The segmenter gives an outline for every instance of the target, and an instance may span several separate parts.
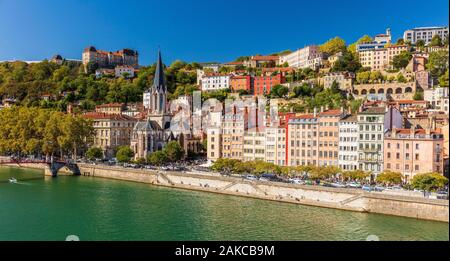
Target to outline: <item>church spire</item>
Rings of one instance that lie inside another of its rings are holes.
[[[153,83],[152,88],[153,89],[159,92],[159,91],[166,92],[166,85],[164,71],[160,50],[158,50],[158,57],[154,79]]]

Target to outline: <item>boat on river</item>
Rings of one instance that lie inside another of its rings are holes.
[[[10,178],[8,179],[10,183],[17,183],[17,179],[13,178]]]

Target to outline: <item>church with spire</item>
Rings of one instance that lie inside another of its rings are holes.
[[[168,100],[167,99],[168,93],[162,60],[160,51],[158,51],[158,56],[154,78],[152,86],[143,93],[143,102],[146,118],[146,119],[138,121],[134,127],[131,137],[131,147],[135,154],[135,158],[145,158],[149,154],[155,151],[160,150],[170,141],[176,139],[170,129],[170,124],[172,116],[169,112]]]

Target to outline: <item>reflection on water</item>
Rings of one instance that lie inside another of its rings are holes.
[[[158,187],[144,184],[88,177],[70,177],[44,178],[43,173],[39,171],[8,168],[0,168],[0,180],[6,180],[10,177],[18,178],[19,184],[0,183],[0,240],[64,240],[69,235],[76,235],[82,240],[364,240],[370,235],[376,235],[382,240],[448,240],[448,223],[444,223],[381,215],[361,213],[275,202],[231,196]]]

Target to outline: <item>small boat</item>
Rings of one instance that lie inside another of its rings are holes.
[[[13,178],[9,178],[9,182],[12,183],[17,183],[17,179]]]

